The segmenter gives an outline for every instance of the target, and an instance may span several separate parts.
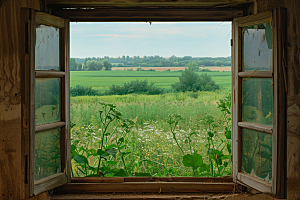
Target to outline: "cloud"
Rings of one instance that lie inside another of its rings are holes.
[[[136,35],[128,35],[114,34],[94,34],[92,35],[82,35],[85,36],[89,36],[104,37],[113,37],[117,38],[122,37],[135,38],[140,37],[144,37],[146,36]]]

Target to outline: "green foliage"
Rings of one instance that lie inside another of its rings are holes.
[[[187,65],[188,70],[193,71],[198,71],[199,69],[199,67],[197,63],[193,62],[189,62]]]
[[[86,69],[90,71],[100,71],[103,67],[103,65],[101,61],[89,60],[86,62]]]
[[[108,95],[123,95],[135,93],[140,94],[149,94],[151,95],[156,94],[160,94],[164,93],[164,90],[160,88],[154,86],[154,83],[148,84],[148,81],[146,80],[143,81],[137,80],[133,81],[129,82],[131,83],[125,83],[124,85],[120,86],[112,85],[106,93]]]
[[[92,124],[79,127],[72,125],[71,131],[72,143],[71,148],[72,176],[89,176],[114,177],[119,176],[123,177],[130,176],[195,176],[199,177],[212,176],[223,176],[231,173],[230,166],[230,161],[231,141],[225,137],[226,130],[231,131],[230,127],[224,126],[231,123],[228,112],[230,112],[229,98],[223,98],[218,104],[223,116],[224,121],[220,121],[208,114],[194,123],[190,125],[185,129],[181,128],[181,123],[184,119],[178,114],[169,115],[165,120],[171,129],[164,127],[153,121],[149,121],[140,125],[137,124],[137,117],[134,121],[124,118],[122,113],[117,110],[114,104],[99,102],[99,108],[98,117],[92,117]]]
[[[174,84],[172,84],[172,86],[176,91],[180,91],[184,92],[189,91],[195,92],[198,91],[212,91],[218,89],[220,89],[219,85],[216,84],[209,75],[205,74],[201,74],[200,76],[196,73],[193,71],[189,69],[185,69],[185,70],[186,71],[182,72],[182,76],[180,77],[179,78],[180,81]]]
[[[77,84],[75,88],[71,87],[70,90],[70,96],[74,97],[75,96],[93,96],[98,95],[98,92],[95,90],[91,88],[93,87],[87,87],[78,85]]]

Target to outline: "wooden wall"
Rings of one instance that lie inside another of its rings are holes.
[[[299,181],[300,177],[300,11],[300,0],[257,0],[257,6],[258,12],[266,11],[278,7],[283,7],[287,8],[287,54],[288,93],[287,96],[287,175],[288,199],[300,199],[300,185]]]
[[[21,197],[23,185],[22,186],[24,176],[21,173],[21,97],[21,76],[20,53],[20,40],[19,42],[20,27],[25,25],[21,23],[20,7],[24,7],[33,8],[39,11],[39,0],[0,0],[0,80],[0,158],[0,199],[19,200]],[[37,199],[42,200],[47,198],[46,193],[31,199]]]
[[[0,0],[0,97],[0,186],[0,199],[9,199],[14,200],[21,199],[23,178],[21,167],[21,74],[19,38],[21,22],[20,8],[25,7],[34,8],[39,11],[39,0]],[[288,42],[287,68],[288,76],[287,115],[287,125],[288,147],[287,151],[288,157],[287,164],[288,162],[288,199],[296,199],[300,197],[300,186],[299,182],[300,176],[300,69],[300,0],[257,0],[257,8],[258,12],[266,11],[278,7],[286,7],[288,12],[287,34]],[[49,198],[45,193],[31,199],[43,200]]]

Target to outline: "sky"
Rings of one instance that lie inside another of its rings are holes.
[[[102,57],[107,56],[111,57],[134,56],[151,56],[158,55],[164,57],[169,57],[173,55],[180,57],[186,56],[199,57],[225,57],[230,56],[231,22],[153,22],[151,24],[144,22],[80,22],[76,23],[74,21],[71,25],[71,57],[75,58],[96,57]]]

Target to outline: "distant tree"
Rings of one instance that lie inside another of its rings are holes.
[[[108,60],[103,60],[102,62],[105,69],[106,70],[111,70],[112,66],[111,62],[110,64]]]
[[[197,63],[193,62],[189,62],[187,65],[187,68],[191,71],[198,71],[199,69],[199,67]]]
[[[77,71],[78,69],[78,62],[77,64],[74,58],[70,58],[70,71]]]
[[[200,75],[200,76],[196,73],[195,72],[188,69],[185,69],[185,71],[183,71],[181,77],[179,77],[180,81],[176,83],[171,85],[175,90],[179,92],[179,91],[183,92],[188,91],[194,91],[192,92],[201,91],[210,91],[214,90],[219,89],[219,85],[216,84],[209,75],[205,74]]]

